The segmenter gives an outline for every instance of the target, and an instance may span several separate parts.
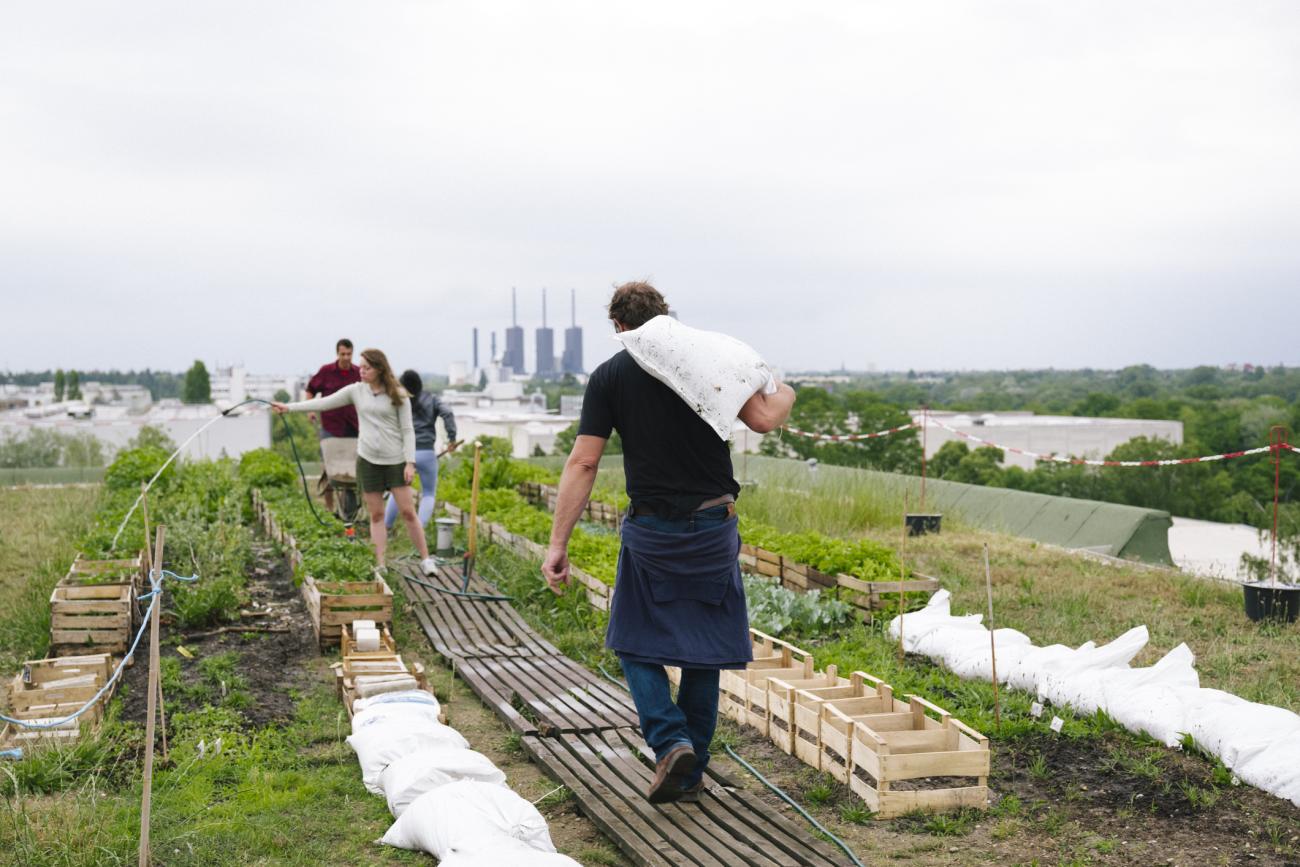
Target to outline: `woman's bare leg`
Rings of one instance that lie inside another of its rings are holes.
[[[390,493],[396,503],[401,518],[406,526],[411,540],[418,552],[421,560],[425,560],[429,557],[426,539],[423,528],[420,522],[414,505],[412,488],[408,486],[391,489]],[[382,524],[382,513],[380,519]]]
[[[369,521],[371,540],[374,547],[376,559],[379,566],[383,567],[385,563],[387,536],[387,530],[384,520],[384,513],[385,505],[382,492],[364,492],[363,497],[369,516]]]

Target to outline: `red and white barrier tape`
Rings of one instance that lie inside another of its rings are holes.
[[[872,433],[862,434],[845,434],[841,435],[821,434],[803,431],[793,427],[787,426],[785,430],[794,435],[816,440],[830,442],[853,442],[873,439],[920,427],[918,423],[914,422],[910,424]]]
[[[929,416],[926,421],[936,427],[980,445],[991,446],[1007,452],[1032,458],[1039,461],[1079,465],[1109,467],[1145,467],[1170,466],[1226,460],[1271,452],[1272,445],[1234,452],[1187,458],[1150,460],[1117,461],[1084,459],[1052,454],[1044,454],[999,444],[947,425]],[[826,442],[852,442],[872,439],[922,427],[922,421],[873,433],[836,435],[810,433],[791,427],[786,427],[786,431],[794,435]],[[1300,447],[1283,442],[1280,447],[1300,454]]]

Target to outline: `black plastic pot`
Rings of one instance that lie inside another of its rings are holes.
[[[905,520],[909,536],[929,534],[940,534],[942,514],[905,514]]]
[[[1294,623],[1300,615],[1300,585],[1278,584],[1263,581],[1243,584],[1245,612],[1249,619],[1256,622],[1267,619],[1275,619]]]

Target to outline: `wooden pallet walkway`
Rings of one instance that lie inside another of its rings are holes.
[[[716,784],[721,777],[711,768],[707,789],[698,804],[650,805],[644,794],[653,776],[653,754],[639,734],[635,709],[628,694],[569,659],[534,631],[508,603],[472,600],[439,593],[408,579],[416,577],[450,590],[461,591],[463,574],[446,566],[431,578],[409,572],[405,585],[410,608],[436,650],[454,666],[475,693],[521,735],[524,749],[554,778],[572,790],[582,810],[638,866],[691,865],[765,867],[823,867],[850,863],[843,854],[819,840],[803,825],[746,791]],[[493,594],[496,588],[476,576],[468,585],[471,592]]]
[[[451,663],[479,697],[520,733],[581,732],[638,725],[636,710],[628,694],[567,657],[539,635],[507,603],[478,601],[442,594],[409,580],[405,582],[412,610],[436,650]],[[459,592],[463,579],[458,572],[445,568],[433,577],[417,576],[421,579]],[[492,586],[477,578],[470,581],[470,592],[494,593]]]

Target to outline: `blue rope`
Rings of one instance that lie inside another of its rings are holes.
[[[0,714],[0,721],[30,729],[51,729],[60,727],[79,718],[94,706],[108,691],[119,678],[127,663],[133,656],[146,629],[149,625],[153,610],[162,592],[163,577],[168,577],[191,584],[199,579],[199,575],[182,576],[165,569],[153,569],[150,575],[151,591],[138,597],[139,600],[149,599],[150,603],[142,619],[142,623],[133,640],[129,649],[109,679],[101,689],[78,710],[64,718],[43,723],[13,718]],[[14,758],[21,758],[21,752]]]

